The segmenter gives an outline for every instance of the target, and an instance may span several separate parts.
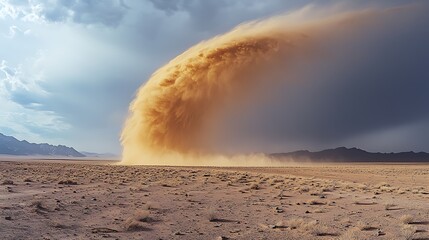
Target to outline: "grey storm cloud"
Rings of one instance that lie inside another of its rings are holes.
[[[204,31],[212,33],[221,33],[227,29],[234,27],[237,24],[242,22],[270,16],[270,15],[284,13],[284,10],[297,8],[311,1],[301,1],[295,0],[289,1],[273,0],[268,3],[262,3],[258,0],[238,1],[214,0],[201,1],[195,0],[180,0],[176,1],[160,0],[150,0],[155,8],[163,12],[170,17],[176,14],[185,14],[189,20],[188,25],[198,31]]]
[[[111,27],[114,27],[119,25],[126,13],[127,8],[123,1],[115,0],[92,1],[90,0],[57,0],[55,1],[51,1],[41,2],[43,5],[42,15],[46,20],[54,22],[71,21],[82,24],[100,24]]]
[[[179,6],[183,3],[181,1],[177,1],[159,0],[150,0],[156,8],[164,11],[169,14],[171,14],[174,12],[179,10]]]
[[[285,144],[297,142],[303,143],[305,149],[311,146],[336,147],[348,142],[360,146],[368,147],[365,142],[357,142],[352,139],[365,138],[365,135],[377,136],[378,142],[370,142],[375,146],[382,146],[387,142],[391,141],[392,135],[383,136],[382,132],[394,131],[405,127],[412,128],[427,129],[419,133],[415,131],[412,136],[404,134],[396,134],[397,141],[408,142],[399,149],[385,148],[391,150],[421,150],[422,142],[429,142],[427,131],[429,124],[429,73],[427,69],[429,61],[429,18],[426,13],[429,8],[428,4],[419,6],[421,10],[406,14],[396,14],[389,17],[386,21],[371,28],[350,34],[354,37],[345,37],[325,42],[322,57],[297,68],[297,84],[289,84],[271,94],[277,96],[250,113],[236,120],[241,124],[248,122],[249,126],[239,126],[241,133],[247,138],[254,138],[266,141],[265,150],[270,151],[272,144],[281,142]],[[424,150],[429,150],[429,146],[425,146]]]

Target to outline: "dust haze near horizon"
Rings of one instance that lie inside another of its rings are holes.
[[[272,93],[278,87],[287,89],[291,85],[321,84],[306,79],[306,69],[321,65],[338,64],[342,56],[333,50],[350,53],[339,48],[332,50],[332,45],[356,44],[352,37],[358,38],[360,34],[371,34],[387,26],[394,26],[393,17],[409,18],[413,15],[421,16],[419,5],[408,5],[398,8],[366,8],[353,11],[336,6],[329,8],[315,10],[310,6],[292,13],[240,25],[227,33],[199,43],[175,58],[155,72],[148,81],[139,89],[136,99],[130,104],[130,115],[125,124],[121,139],[123,147],[123,164],[200,165],[277,165],[261,155],[234,150],[238,143],[247,143],[246,134],[250,129],[245,127],[236,133],[234,128],[227,128],[238,115],[239,125],[254,127],[263,135],[267,125],[274,131],[283,129],[281,125],[267,124],[264,120],[272,118],[272,114],[258,115],[247,115],[256,108],[271,108],[263,103],[269,98],[268,104],[273,104],[273,100],[282,103],[286,100],[287,90],[282,92],[275,98]],[[256,145],[252,145],[250,149],[255,152],[264,150]],[[254,125],[253,117],[264,124]],[[220,145],[226,141],[229,145],[227,150]],[[289,112],[283,110],[282,114],[288,117]],[[399,32],[404,30],[399,27],[395,31]],[[228,119],[231,112],[234,117]]]

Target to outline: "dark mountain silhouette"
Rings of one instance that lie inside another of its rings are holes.
[[[429,153],[423,152],[415,152],[411,151],[407,152],[391,153],[384,153],[376,152],[378,153],[369,152],[356,148],[352,148],[341,147],[334,149],[329,149],[321,151],[316,152],[312,152],[305,150],[298,151],[286,153],[277,153],[269,154],[269,156],[275,159],[293,159],[299,161],[329,162],[429,162]]]
[[[0,154],[14,155],[21,156],[35,155],[56,156],[83,157],[86,157],[84,155],[73,148],[62,145],[55,146],[46,143],[38,144],[34,143],[30,143],[25,140],[20,141],[15,138],[11,136],[7,136],[0,133]]]

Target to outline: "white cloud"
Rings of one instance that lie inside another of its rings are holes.
[[[40,111],[26,108],[14,102],[8,101],[6,97],[0,94],[0,109],[3,109],[0,113],[0,132],[7,134],[10,134],[21,139],[25,139],[29,141],[38,142],[44,142],[49,141],[58,144],[65,140],[57,134],[71,128],[70,124],[65,123],[63,119],[54,113],[49,111]]]
[[[11,4],[6,0],[0,0],[0,18],[4,18],[3,19],[7,17],[16,18],[18,17],[19,13],[18,9],[16,9],[16,7]]]
[[[6,60],[2,60],[0,66],[0,70],[4,76],[0,79],[0,83],[3,89],[7,91],[9,96],[12,96],[16,93],[24,92],[35,95],[44,96],[48,94],[39,84],[43,79],[43,73],[37,67],[37,63],[44,57],[41,55],[37,58],[30,58],[26,60],[25,65],[21,65],[14,67],[8,66]],[[37,72],[38,69],[41,72]]]
[[[28,30],[22,30],[18,27],[13,25],[9,27],[9,32],[5,37],[9,38],[13,38],[18,34],[22,34],[27,35],[31,33],[31,30],[27,29]]]
[[[33,22],[43,22],[43,18],[41,17],[41,13],[43,9],[41,4],[33,1],[29,1],[19,2],[9,0],[0,0],[0,18],[4,19],[7,18],[16,19],[20,19],[24,21]]]
[[[0,18],[4,18],[3,19],[7,17],[15,18],[18,16],[18,12],[13,5],[12,5],[6,0],[0,0]]]
[[[44,57],[41,55],[36,58],[30,58],[25,61],[25,64],[14,67],[8,65],[7,61],[1,59],[0,68],[0,130],[18,137],[32,141],[38,141],[36,142],[51,140],[58,143],[58,133],[72,127],[60,116],[53,111],[43,110],[42,104],[36,101],[49,95],[39,84],[42,80],[42,73],[32,72],[37,69],[37,63]]]

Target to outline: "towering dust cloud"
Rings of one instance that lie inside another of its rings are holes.
[[[358,28],[375,19],[380,13],[375,10],[362,10],[357,12],[314,14],[313,10],[306,9],[287,15],[240,25],[228,33],[200,43],[181,54],[156,71],[139,90],[135,99],[130,106],[130,113],[122,133],[121,140],[123,147],[123,164],[222,165],[264,165],[268,160],[258,155],[229,157],[224,157],[219,153],[211,150],[210,141],[217,118],[223,113],[222,109],[233,106],[238,102],[251,104],[252,96],[259,94],[259,90],[275,85],[276,77],[271,77],[280,68],[282,73],[286,72],[297,58],[310,59],[317,55],[319,43],[336,36],[340,29]],[[319,16],[309,18],[309,14]]]

